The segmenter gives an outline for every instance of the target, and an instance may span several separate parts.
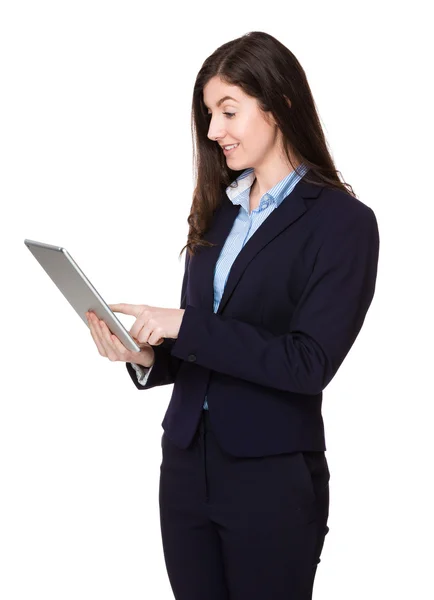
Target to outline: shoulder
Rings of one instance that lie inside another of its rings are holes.
[[[333,231],[357,227],[358,229],[366,227],[366,228],[377,227],[377,221],[375,213],[369,205],[348,193],[344,191],[329,187],[324,187],[319,197],[317,206],[319,219],[321,227],[324,231]]]

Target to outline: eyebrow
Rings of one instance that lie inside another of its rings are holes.
[[[222,98],[216,103],[217,107],[218,107],[226,100],[235,100],[233,101],[238,102],[236,99],[230,96],[225,96]],[[206,108],[209,108],[205,103],[204,101],[204,103]]]

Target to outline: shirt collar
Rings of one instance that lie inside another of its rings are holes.
[[[226,193],[228,197],[234,205],[242,205],[246,212],[249,212],[249,203],[250,189],[255,179],[254,169],[250,168],[243,171],[232,184],[226,188]],[[261,210],[261,202],[267,198],[271,201],[275,203],[277,208],[283,200],[290,192],[309,169],[306,165],[302,164],[298,169],[298,173],[294,170],[274,186],[262,196],[259,206]]]

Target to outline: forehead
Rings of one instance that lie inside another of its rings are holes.
[[[244,100],[246,96],[241,88],[235,85],[228,84],[222,81],[219,77],[215,76],[208,81],[203,90],[203,100],[206,106],[210,107],[214,105],[219,105],[225,97],[230,97],[232,102],[234,101],[239,103]]]

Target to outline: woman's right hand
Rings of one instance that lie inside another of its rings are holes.
[[[141,343],[135,340],[141,349],[140,352],[132,351],[126,348],[117,337],[111,333],[104,321],[99,319],[93,312],[87,312],[86,315],[89,325],[92,337],[101,356],[106,357],[111,361],[119,361],[136,363],[148,368],[153,365],[155,360],[155,353],[152,346],[147,343]]]

